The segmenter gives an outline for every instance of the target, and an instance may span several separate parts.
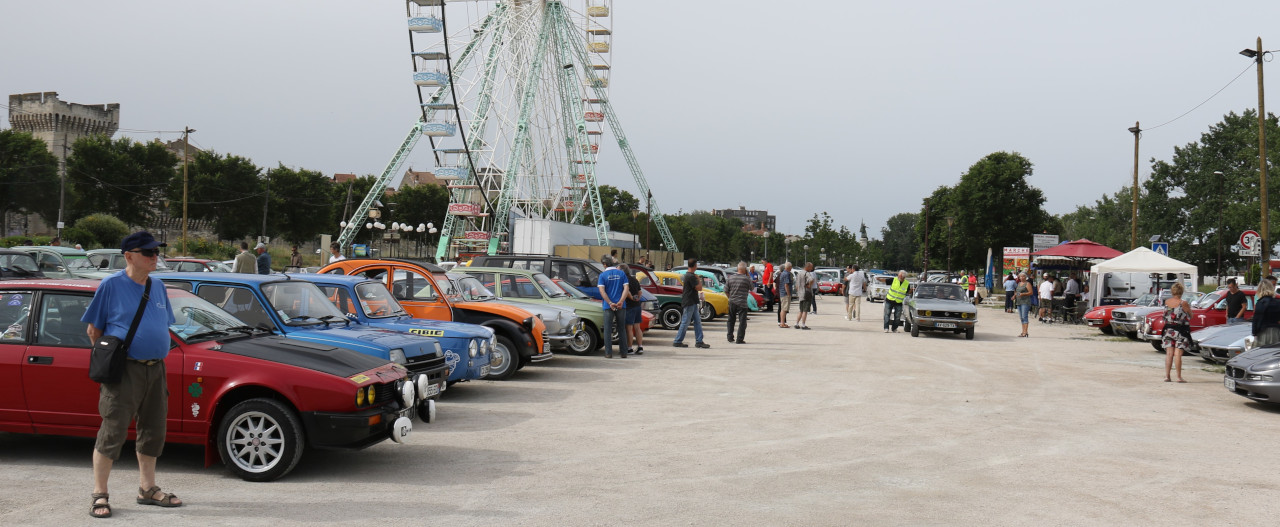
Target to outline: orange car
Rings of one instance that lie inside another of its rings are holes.
[[[434,264],[419,261],[399,259],[348,259],[332,263],[322,268],[319,272],[362,276],[383,281],[407,312],[417,318],[471,323],[486,326],[494,330],[497,342],[494,352],[488,379],[503,380],[511,377],[518,369],[531,362],[538,362],[552,358],[549,341],[545,338],[545,325],[542,320],[521,308],[494,302],[468,302],[448,286],[441,287],[436,284],[449,284],[444,269]]]

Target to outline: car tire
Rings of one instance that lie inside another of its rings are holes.
[[[1125,332],[1125,336],[1130,339],[1135,341],[1140,340],[1138,334],[1135,330],[1134,332]]]
[[[710,304],[706,302],[702,302],[699,308],[699,315],[703,323],[712,321],[715,317],[715,310]]]
[[[505,336],[499,335],[496,338],[496,343],[493,350],[490,366],[490,373],[484,378],[490,380],[505,380],[510,378],[518,369],[520,360],[518,348]]]
[[[1112,335],[1115,333],[1114,332],[1113,328],[1109,325],[1100,328],[1101,332],[1104,334],[1108,335]]]
[[[1152,340],[1154,341],[1149,341],[1155,350],[1162,353],[1166,351],[1162,346],[1162,340]]]
[[[305,443],[302,425],[292,409],[277,400],[257,398],[240,402],[230,409],[218,424],[217,449],[223,462],[233,474],[247,481],[262,482],[273,481],[289,473],[301,459]],[[266,446],[252,446],[250,442],[256,440],[280,446],[274,452]]]
[[[920,333],[920,329],[918,324],[914,324],[908,323],[907,325],[912,337],[918,337]]]
[[[971,327],[972,328],[967,328],[965,331],[965,336],[966,340],[973,340],[975,333],[975,329]]]
[[[678,329],[683,315],[683,311],[680,305],[675,303],[666,305],[662,308],[659,316],[661,325],[664,329],[673,330]]]
[[[573,337],[569,342],[568,346],[570,351],[578,355],[586,355],[592,353],[601,347],[602,343],[600,337],[599,331],[591,324],[584,324],[583,331]]]

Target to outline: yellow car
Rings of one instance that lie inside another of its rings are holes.
[[[729,302],[727,296],[722,293],[717,293],[704,288],[704,301],[700,307],[700,317],[702,321],[708,322],[717,317],[728,314]],[[655,271],[654,274],[658,281],[663,285],[675,287],[682,287],[682,273],[678,273],[665,271]]]

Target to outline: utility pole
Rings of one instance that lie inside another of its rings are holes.
[[[60,188],[58,216],[56,225],[57,233],[57,238],[61,241],[61,236],[64,225],[64,217],[66,172],[66,161],[68,147],[67,143],[68,139],[67,131],[64,131],[64,136],[62,146],[62,155],[59,161]]]
[[[1259,232],[1261,236],[1260,245],[1260,262],[1265,262],[1262,266],[1263,275],[1269,274],[1270,259],[1271,255],[1268,208],[1267,165],[1267,157],[1265,133],[1266,111],[1265,113],[1263,72],[1264,56],[1261,37],[1258,37],[1256,43],[1256,54],[1255,58],[1257,70],[1258,94],[1259,149],[1261,226]]]
[[[1131,250],[1137,248],[1137,205],[1139,193],[1138,189],[1139,159],[1139,143],[1141,131],[1139,122],[1135,121],[1135,126],[1128,129],[1134,136],[1134,154],[1133,175],[1132,198]]]
[[[182,226],[182,246],[181,255],[187,255],[191,253],[187,250],[188,230],[188,160],[189,134],[196,131],[188,127],[184,127],[183,136],[183,203]]]
[[[647,193],[646,202],[646,237],[645,248],[647,253],[648,249],[650,246],[650,226],[652,222],[652,192],[650,189]],[[650,262],[651,266],[652,262]]]
[[[266,238],[267,226],[267,216],[270,192],[269,188],[270,182],[270,170],[268,170],[266,174],[266,191],[264,197],[262,232],[262,237]]]
[[[930,203],[927,198],[925,201],[925,215],[924,222],[925,226],[923,255],[924,263],[922,271],[923,271],[927,274],[929,267],[929,227]]]

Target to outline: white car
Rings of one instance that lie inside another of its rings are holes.
[[[872,275],[868,295],[870,301],[874,302],[885,300],[893,281],[897,277],[894,275]]]

